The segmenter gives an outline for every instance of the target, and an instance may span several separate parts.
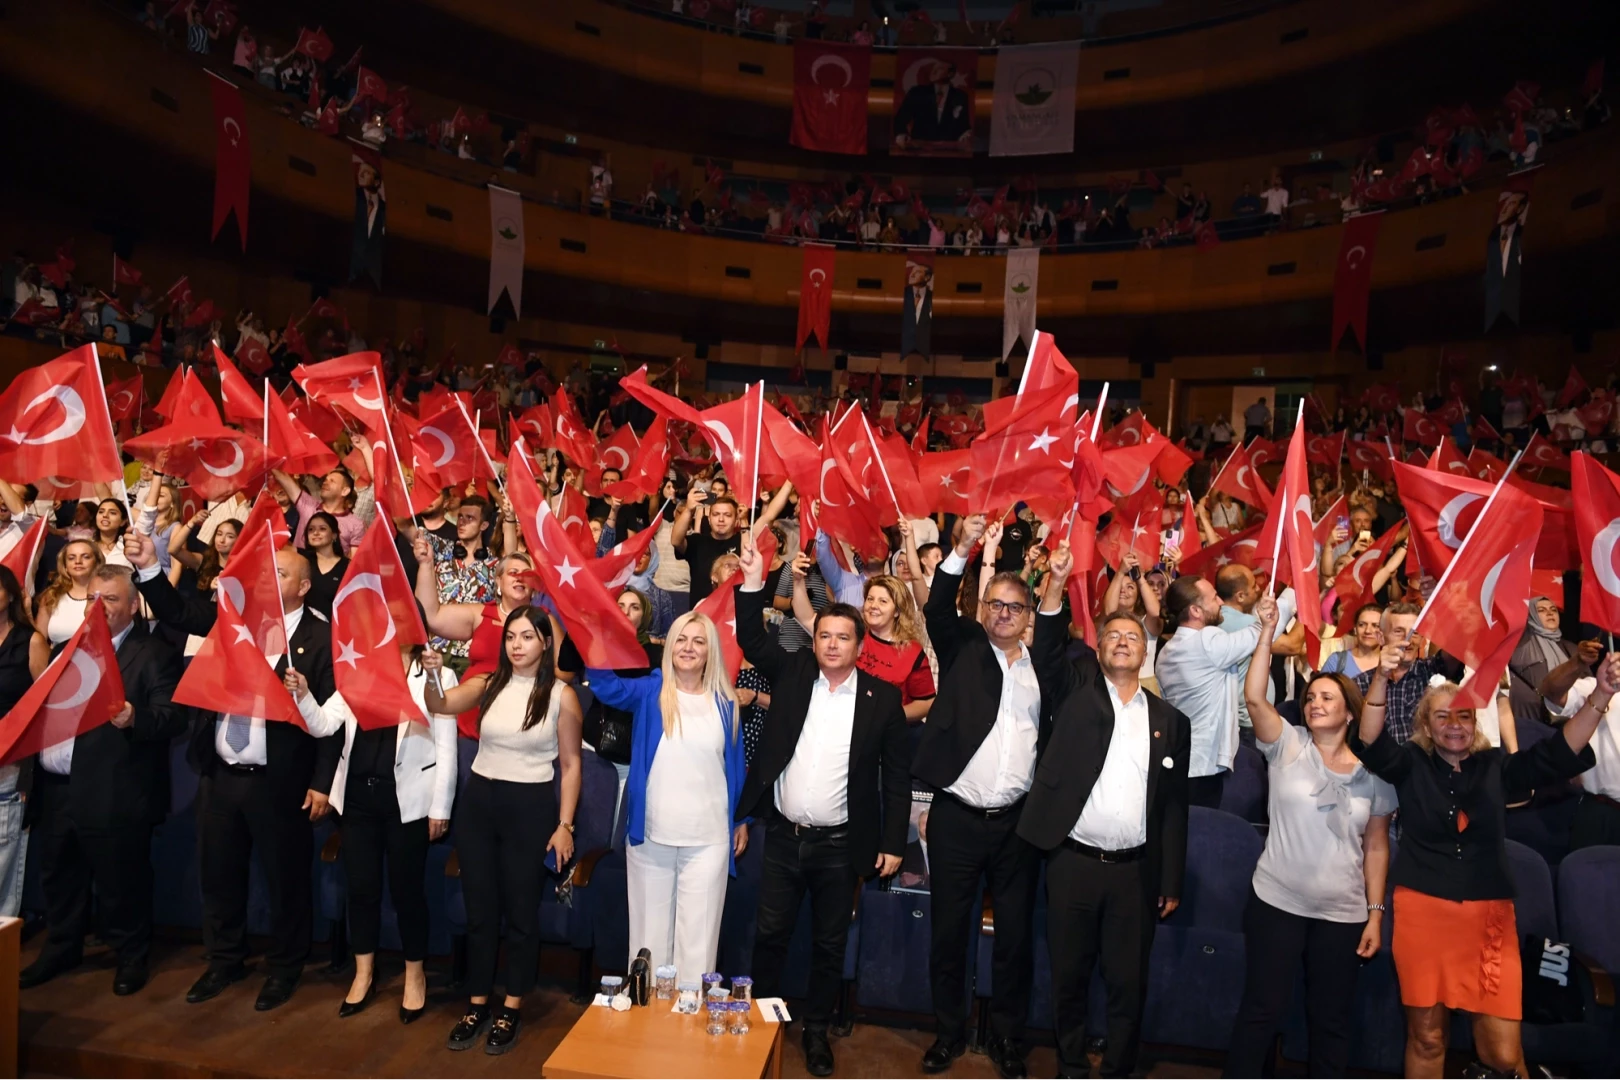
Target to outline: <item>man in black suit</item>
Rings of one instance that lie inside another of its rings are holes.
[[[210,965],[186,995],[189,1003],[209,1000],[246,975],[246,929],[250,854],[257,846],[266,876],[271,905],[271,944],[266,955],[267,978],[254,1006],[262,1012],[286,1003],[296,988],[310,950],[313,916],[311,890],[312,824],[328,812],[327,798],[342,749],[342,732],[319,740],[294,725],[223,713],[204,713],[192,731],[188,758],[201,776],[197,800],[197,835],[204,913],[204,943]],[[308,724],[321,722],[318,706],[335,691],[329,624],[302,604],[310,585],[308,560],[289,546],[277,552],[276,562],[290,653],[266,657],[290,684],[289,667],[306,679],[309,693],[296,698]],[[192,634],[206,634],[213,624],[214,607],[201,597],[182,596],[159,572],[150,539],[131,529],[126,534],[126,555],[136,569],[140,590],[156,619]]]
[[[834,1064],[826,1033],[839,993],[852,899],[863,877],[896,873],[905,849],[910,807],[908,731],[898,688],[855,668],[865,629],[858,609],[833,603],[817,616],[811,650],[787,653],[767,637],[762,619],[771,595],[763,589],[764,562],[750,540],[745,539],[741,554],[745,582],[737,593],[737,639],[747,659],[767,676],[775,692],[737,807],[737,820],[758,816],[766,821],[766,843],[753,962],[756,989],[760,996],[778,996],[785,957],[804,895],[810,893],[812,928],[810,987],[803,1014],[807,1069],[815,1076],[831,1076]]]
[[[1499,194],[1497,223],[1489,235],[1486,247],[1485,298],[1485,330],[1489,332],[1500,317],[1505,314],[1516,326],[1519,322],[1522,285],[1522,235],[1529,202],[1528,192],[1508,189]]]
[[[1099,954],[1107,993],[1107,1046],[1100,1074],[1126,1076],[1135,1068],[1151,946],[1157,918],[1167,917],[1177,906],[1185,865],[1188,814],[1187,782],[1190,730],[1186,716],[1141,688],[1138,677],[1146,652],[1146,631],[1133,614],[1111,612],[1099,628],[1099,652],[1083,646],[1078,660],[1065,658],[1069,638],[1061,604],[1074,557],[1065,544],[1051,558],[1045,596],[1038,615],[1032,654],[1043,693],[1051,708],[1053,730],[1019,821],[1018,834],[1047,854],[1048,932],[1060,1077],[1090,1075],[1086,1053],[1087,989]]]
[[[119,997],[136,993],[146,984],[152,927],[153,874],[150,855],[151,831],[165,816],[169,803],[169,742],[185,731],[191,711],[171,700],[180,675],[180,653],[139,623],[140,597],[128,568],[105,564],[92,575],[88,598],[102,600],[126,696],[122,709],[107,723],[42,751],[34,774],[32,835],[37,846],[47,911],[48,940],[39,957],[20,974],[22,988],[39,985],[79,964],[89,919],[92,880],[100,915],[101,933],[118,958],[113,990]]]
[[[932,917],[930,970],[938,1037],[923,1057],[923,1072],[942,1073],[964,1052],[968,997],[965,956],[977,933],[981,878],[987,878],[994,907],[992,1038],[985,1050],[1002,1077],[1026,1077],[1022,1045],[1033,973],[1031,924],[1040,853],[1015,831],[1043,741],[1042,698],[1033,663],[1021,639],[1034,614],[1029,588],[1017,573],[999,573],[990,581],[979,609],[982,622],[957,616],[955,602],[962,574],[977,571],[967,560],[987,530],[985,514],[964,518],[961,538],[936,571],[923,612],[939,664],[939,691],[913,758],[913,776],[934,795],[922,828],[928,844]],[[987,528],[998,540],[1000,523]]]
[[[919,81],[906,92],[894,118],[894,141],[896,146],[903,149],[915,143],[932,144],[962,143],[964,151],[971,140],[972,118],[971,104],[965,90],[954,85],[956,66],[936,58],[931,63],[927,82]]]

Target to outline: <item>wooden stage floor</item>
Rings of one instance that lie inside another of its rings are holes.
[[[397,1018],[404,969],[397,956],[383,955],[378,993],[367,1011],[341,1021],[336,1014],[351,975],[326,975],[323,961],[309,967],[293,1000],[278,1010],[258,1014],[252,1006],[263,979],[256,972],[211,1002],[189,1006],[184,993],[203,969],[199,944],[161,935],[154,945],[151,981],[139,994],[124,999],[112,995],[113,961],[105,949],[92,949],[80,969],[21,994],[20,1069],[23,1076],[192,1077],[500,1077],[539,1076],[543,1062],[581,1013],[568,999],[573,957],[551,950],[544,957],[541,987],[526,999],[520,1044],[505,1057],[491,1058],[479,1049],[453,1054],[443,1044],[465,1000],[444,987],[444,968],[430,960],[429,1013],[406,1027]],[[911,1077],[920,1074],[920,1057],[932,1039],[928,1030],[858,1021],[850,1037],[832,1040],[840,1077]],[[782,1076],[807,1076],[796,1027],[786,1040]],[[994,1077],[987,1058],[968,1053],[952,1068],[951,1077]],[[1054,1076],[1056,1059],[1050,1046],[1035,1046],[1028,1057],[1032,1076]],[[1162,1064],[1152,1070],[1155,1076],[1212,1076],[1216,1070]],[[43,933],[23,945],[24,966],[38,953]]]

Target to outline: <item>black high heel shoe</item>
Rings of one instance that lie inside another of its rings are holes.
[[[367,1008],[373,998],[376,988],[376,980],[374,976],[361,1000],[357,1002],[344,1001],[340,1006],[339,1017],[345,1018],[355,1015]]]
[[[404,1025],[409,1025],[413,1023],[424,1015],[426,1011],[426,1003],[421,1007],[412,1010],[401,1005],[399,1009],[399,1014],[400,1022]]]

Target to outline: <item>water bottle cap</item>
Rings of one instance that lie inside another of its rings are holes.
[[[657,978],[674,978],[678,972],[674,965],[661,965],[656,970],[655,974]]]

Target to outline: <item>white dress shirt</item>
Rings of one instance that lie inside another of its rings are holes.
[[[1114,714],[1114,727],[1102,769],[1070,834],[1077,842],[1108,851],[1127,850],[1145,845],[1147,838],[1147,781],[1151,750],[1150,725],[1146,692],[1139,685],[1130,700],[1122,702],[1113,683],[1104,680]]]
[[[64,776],[70,775],[76,737],[45,748],[40,752],[39,765],[47,772]],[[115,652],[129,636],[134,624],[133,623],[111,639]]]
[[[215,750],[220,759],[228,764],[258,766],[267,765],[266,719],[262,717],[250,717],[249,742],[243,750],[237,751],[230,747],[227,740],[227,727],[230,714],[222,712],[215,723]],[[332,733],[326,729],[326,720],[313,694],[309,693],[296,703],[307,727],[323,734]],[[300,623],[305,610],[303,605],[285,613],[284,622],[287,639],[290,642]],[[278,665],[283,654],[266,654],[266,661],[273,670]]]
[[[1249,660],[1259,639],[1259,622],[1232,634],[1215,624],[1198,629],[1182,625],[1157,654],[1155,669],[1163,698],[1189,718],[1191,733],[1189,777],[1209,776],[1231,768],[1239,743],[1239,716],[1237,706]],[[1291,588],[1278,597],[1279,632],[1293,619],[1295,601]]]
[[[979,809],[993,809],[1012,805],[1028,793],[1034,777],[1041,700],[1039,687],[1027,649],[1020,642],[1018,658],[1010,663],[1004,650],[992,647],[1002,674],[1002,686],[994,725],[955,782],[946,789],[949,794]]]
[[[814,684],[808,712],[792,758],[776,782],[775,806],[789,821],[806,826],[827,827],[847,824],[849,761],[856,701],[857,674],[853,669],[837,688],[832,688],[826,675],[819,675]]]
[[[1579,781],[1585,791],[1612,799],[1620,799],[1620,695],[1617,695],[1610,703],[1590,742],[1596,758],[1596,765],[1580,775]],[[1544,699],[1547,708],[1554,716],[1566,719],[1573,717],[1596,688],[1596,678],[1586,677],[1576,680],[1567,695],[1565,705],[1561,707],[1549,699]]]

